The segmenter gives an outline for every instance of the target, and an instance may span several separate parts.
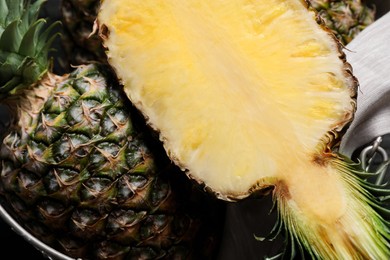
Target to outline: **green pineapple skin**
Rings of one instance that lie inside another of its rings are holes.
[[[27,1],[1,0],[0,24],[4,30],[0,30],[0,39],[11,39],[9,27],[20,17],[29,17],[19,27],[15,43],[6,53],[0,51],[0,75],[10,75],[7,79],[0,82],[1,104],[8,107],[13,119],[7,133],[4,133],[0,147],[0,203],[15,220],[34,236],[51,247],[71,257],[86,259],[214,259],[219,243],[224,205],[206,194],[196,185],[180,174],[178,168],[172,165],[149,132],[142,117],[137,114],[123,94],[116,78],[108,66],[99,64],[80,65],[70,73],[61,76],[52,74],[47,56],[52,38],[50,29],[44,30],[40,27],[28,30],[31,24],[45,24],[44,20],[37,21],[37,13],[44,0],[30,6]],[[39,50],[21,48],[23,39],[35,40],[34,46],[41,46]],[[34,68],[33,73],[21,73],[27,68],[19,65],[26,64]],[[2,10],[17,10],[8,13]]]
[[[324,23],[342,44],[346,45],[368,26],[375,21],[376,10],[374,4],[364,0],[307,0],[311,6],[315,9],[319,16],[324,22]]]

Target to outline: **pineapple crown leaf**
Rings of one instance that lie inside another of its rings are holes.
[[[46,19],[38,18],[40,8],[46,0],[37,0],[32,3],[27,0],[22,0],[18,1],[12,0],[0,0],[0,98],[11,94],[18,89],[31,84],[39,80],[47,71],[50,66],[51,62],[48,56],[52,43],[59,34],[53,34],[53,31],[60,22],[55,22],[48,26]]]
[[[371,173],[364,171],[360,162],[357,163],[340,154],[339,156],[347,164],[340,164],[336,161],[346,181],[354,185],[358,185],[357,193],[361,200],[367,201],[377,212],[373,217],[376,226],[380,226],[381,232],[370,235],[376,235],[378,239],[382,239],[389,243],[390,241],[390,209],[387,208],[390,198],[389,183],[383,184],[375,184],[367,179],[378,175],[380,170],[390,164],[390,160],[383,162],[379,167],[378,172]],[[278,254],[266,258],[267,260],[280,259],[294,259],[297,255],[304,259],[306,255],[311,259],[318,259],[317,252],[310,250],[310,241],[302,238],[302,232],[295,228],[295,220],[289,215],[288,211],[279,211],[274,225],[271,231],[266,236],[254,236],[256,240],[261,241],[267,240],[272,241],[281,235],[284,237],[284,245]],[[278,200],[279,206],[282,208],[286,207],[283,201]]]

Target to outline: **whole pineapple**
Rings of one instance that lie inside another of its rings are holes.
[[[390,198],[389,186],[376,186],[365,179],[372,174],[364,172],[361,166],[338,152],[339,142],[354,117],[358,82],[345,58],[342,45],[322,22],[315,11],[307,2],[299,0],[232,0],[228,1],[182,0],[157,1],[151,0],[104,0],[98,14],[99,32],[107,49],[108,60],[122,83],[128,97],[158,133],[168,156],[191,178],[203,184],[222,200],[233,201],[241,200],[259,192],[270,192],[273,197],[279,220],[269,236],[259,237],[272,239],[284,232],[287,245],[281,256],[293,258],[299,252],[311,259],[390,259],[390,214],[383,201]],[[259,226],[262,221],[259,215]]]
[[[107,66],[97,64],[81,65],[68,74],[59,76],[52,73],[47,55],[54,37],[50,36],[53,26],[45,29],[45,20],[37,18],[38,12],[44,1],[0,0],[0,83],[1,103],[8,108],[13,117],[9,130],[3,137],[0,152],[0,203],[29,232],[50,246],[71,257],[86,259],[212,259],[215,255],[219,239],[220,215],[223,209],[221,204],[210,198],[178,173],[148,135],[140,117],[134,112],[121,91],[115,77]]]
[[[94,24],[100,4],[101,0],[62,0],[61,7],[62,21],[66,30],[63,36],[63,43],[65,51],[70,60],[68,63],[75,65],[84,63],[93,60],[101,61],[105,62],[107,58],[100,39],[96,33],[93,33]],[[324,21],[326,25],[345,46],[348,43],[361,31],[371,24],[375,19],[375,8],[373,4],[368,1],[362,0],[308,0]]]

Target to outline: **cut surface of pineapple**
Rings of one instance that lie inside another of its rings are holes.
[[[355,82],[341,56],[338,43],[316,22],[314,12],[309,11],[304,1],[271,0],[267,1],[173,1],[126,1],[104,1],[98,18],[100,25],[107,26],[108,31],[105,40],[110,61],[123,83],[130,99],[146,116],[153,127],[158,130],[170,157],[198,181],[203,182],[222,197],[246,197],[254,187],[264,187],[274,184],[274,180],[288,179],[289,170],[292,166],[300,169],[294,178],[299,182],[306,182],[305,170],[317,167],[316,154],[324,151],[324,145],[330,142],[333,137],[328,132],[338,132],[351,119],[355,106],[352,96],[355,92]],[[311,178],[318,178],[319,183],[326,183],[324,173]],[[330,192],[336,187],[321,185]],[[312,186],[308,183],[306,191]]]
[[[221,199],[230,200],[242,199],[257,191],[271,191],[279,214],[278,222],[267,237],[271,239],[284,230],[287,243],[283,255],[290,251],[293,259],[296,252],[308,253],[312,259],[390,259],[389,212],[376,197],[389,198],[390,189],[369,184],[365,179],[369,174],[364,172],[359,165],[337,152],[338,143],[354,116],[357,83],[338,41],[321,23],[313,10],[302,0],[215,0],[169,0],[161,1],[111,0],[103,1],[97,20],[100,34],[106,47],[109,62],[116,71],[130,100],[144,115],[152,127],[157,131],[169,157],[191,177],[204,185]]]

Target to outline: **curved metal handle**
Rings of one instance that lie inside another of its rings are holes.
[[[389,157],[386,150],[382,147],[380,145],[382,141],[382,137],[380,136],[374,140],[373,144],[366,147],[362,150],[359,157],[361,161],[362,165],[362,168],[367,171],[369,171],[372,166],[374,156],[378,153],[381,157],[383,162],[389,161]],[[380,185],[383,181],[387,171],[388,166],[386,163],[377,173],[377,178],[375,184]]]

